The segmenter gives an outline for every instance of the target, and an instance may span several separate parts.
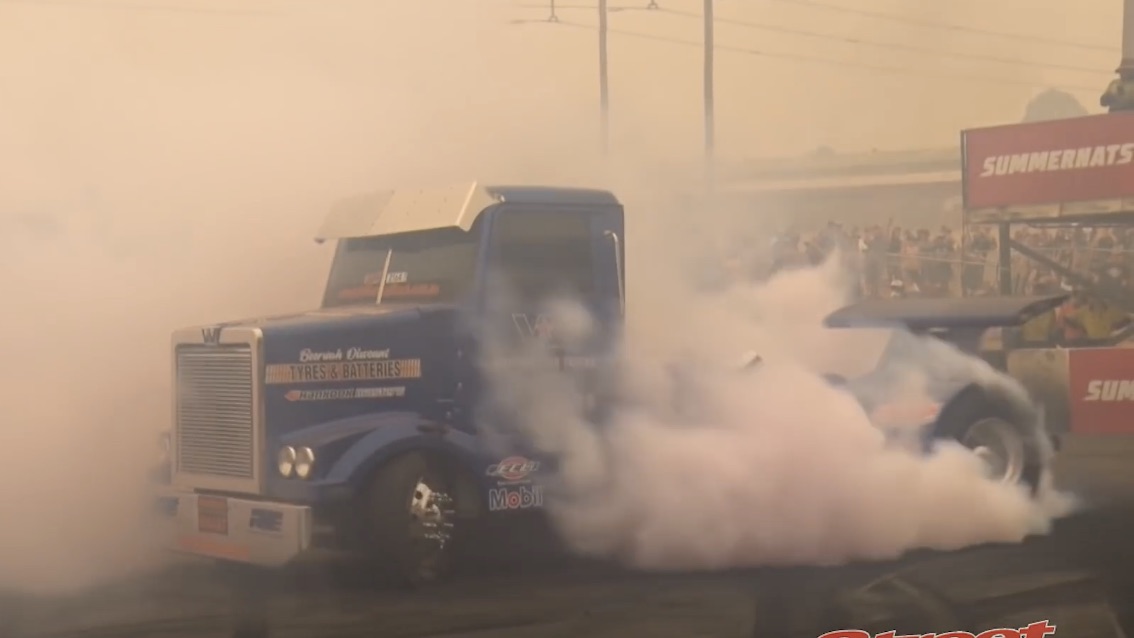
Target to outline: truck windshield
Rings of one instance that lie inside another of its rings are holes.
[[[469,291],[474,281],[479,233],[452,229],[433,230],[382,237],[353,238],[341,240],[334,259],[323,305],[327,307],[376,303],[388,251],[392,251],[382,298],[383,303],[419,303],[454,302]]]

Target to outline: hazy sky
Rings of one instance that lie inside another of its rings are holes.
[[[139,117],[205,100],[198,121],[180,123],[207,136],[210,117],[231,118],[225,107],[263,96],[266,85],[296,87],[298,97],[281,88],[269,121],[282,117],[305,132],[272,131],[283,152],[289,135],[333,135],[319,119],[372,130],[374,118],[389,120],[420,112],[424,96],[449,103],[428,105],[438,118],[480,120],[478,91],[509,91],[555,128],[558,116],[593,125],[597,98],[595,11],[585,8],[596,0],[560,0],[562,24],[509,24],[514,20],[546,18],[546,1],[509,0],[7,0],[0,3],[1,157],[62,153],[67,137],[131,122],[130,136],[158,136],[170,125],[159,117],[142,127]],[[824,143],[839,149],[896,148],[952,143],[960,126],[1016,119],[1030,95],[1045,85],[1069,87],[1092,109],[1118,58],[1121,2],[1096,0],[1090,10],[1048,0],[813,0],[717,0],[719,45],[764,51],[771,56],[723,50],[718,54],[717,87],[719,150],[726,157],[796,153]],[[614,134],[668,155],[684,155],[700,143],[701,24],[694,14],[700,12],[700,0],[659,0],[662,12],[622,11],[611,14],[611,29],[688,41],[691,45],[612,33],[609,43]],[[1095,49],[913,25],[918,21],[932,21],[989,31],[1088,44]],[[1023,61],[1018,65],[952,57],[950,53]],[[899,19],[884,20],[815,4],[888,14]],[[611,0],[612,7],[642,7],[649,0]],[[733,24],[730,20],[770,25],[780,32]],[[411,116],[399,128],[407,131],[420,124]],[[886,72],[855,65],[893,67],[903,72]],[[892,43],[897,49],[848,42]],[[830,37],[810,37],[786,31],[809,31]],[[1059,66],[1082,67],[1097,72],[1061,70]],[[831,63],[794,60],[792,56],[817,58]]]

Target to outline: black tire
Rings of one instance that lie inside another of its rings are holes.
[[[418,453],[408,453],[392,460],[379,468],[372,477],[367,494],[370,551],[380,568],[398,581],[411,586],[422,586],[439,580],[448,574],[452,561],[452,531],[456,519],[451,480],[439,465]],[[414,515],[415,507],[420,514]]]
[[[973,390],[961,393],[943,409],[933,438],[953,440],[964,444],[973,429],[990,420],[999,420],[1010,426],[1023,448],[1023,463],[1018,481],[1034,494],[1039,491],[1046,470],[1044,448],[1040,439],[1044,435],[1038,421],[1039,417],[1030,409],[988,395],[981,389],[974,386]]]

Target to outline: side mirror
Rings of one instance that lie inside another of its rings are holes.
[[[624,270],[622,263],[622,258],[620,241],[617,233],[612,230],[607,230],[603,233],[606,237],[610,238],[613,246],[620,308],[620,316],[625,316]]]

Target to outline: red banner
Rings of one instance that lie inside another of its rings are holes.
[[[970,210],[1014,206],[1037,205],[1134,197],[1134,111],[967,130],[962,135],[965,189],[965,207]]]
[[[1069,394],[1072,432],[1080,434],[1134,434],[1134,348],[1093,348],[1089,349],[1073,349],[1069,351]]]

